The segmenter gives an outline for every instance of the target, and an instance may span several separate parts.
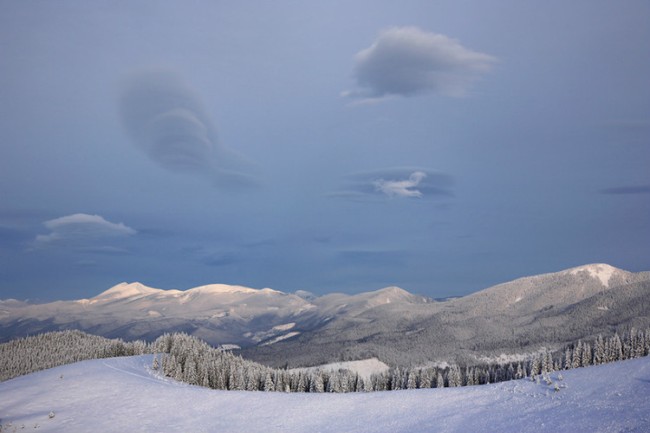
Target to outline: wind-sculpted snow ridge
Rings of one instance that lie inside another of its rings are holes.
[[[152,355],[86,361],[59,367],[0,383],[0,427],[2,431],[28,431],[72,433],[94,431],[105,433],[135,431],[142,432],[305,433],[310,432],[418,433],[493,432],[506,433],[585,432],[602,433],[650,431],[650,357],[551,374],[548,382],[526,379],[472,387],[347,394],[309,394],[221,391],[186,385],[161,376],[150,369]]]

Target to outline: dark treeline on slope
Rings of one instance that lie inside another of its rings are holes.
[[[125,342],[120,339],[109,339],[75,330],[50,332],[13,340],[6,343],[0,344],[0,381],[46,369],[83,360],[136,355],[147,353],[151,353],[150,345],[142,341]]]
[[[491,383],[527,377],[535,378],[551,371],[581,367],[646,356],[650,353],[650,329],[643,332],[632,329],[622,338],[617,334],[607,338],[599,337],[591,343],[581,341],[558,352],[541,351],[526,361],[513,363],[464,366],[452,365],[445,367],[409,368],[393,368],[385,373],[372,375],[368,381],[348,370],[329,372],[320,370],[298,371],[291,372],[264,366],[212,347],[194,337],[183,334],[167,334],[157,340],[155,350],[166,353],[160,359],[155,357],[153,369],[158,369],[166,376],[188,383],[217,389],[234,390],[294,392],[352,392],[464,386]]]
[[[149,344],[139,341],[127,343],[121,340],[111,340],[75,331],[51,332],[0,344],[0,380],[64,364],[87,359],[155,353],[152,368],[162,375],[191,384],[225,390],[300,392],[350,392],[449,387],[484,384],[528,377],[534,378],[555,370],[575,368],[646,356],[650,353],[650,329],[643,332],[632,329],[622,337],[617,334],[607,338],[601,336],[590,342],[580,341],[557,352],[541,351],[526,361],[501,364],[496,363],[465,366],[452,365],[444,367],[408,368],[393,367],[385,373],[372,375],[368,381],[348,370],[333,371],[305,370],[290,371],[268,367],[245,359],[230,352],[214,348],[195,337],[180,333],[166,334]]]

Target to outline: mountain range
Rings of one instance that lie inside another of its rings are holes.
[[[213,284],[185,290],[161,290],[138,283],[121,283],[90,299],[35,304],[13,300],[0,301],[0,341],[42,332],[65,329],[78,329],[101,336],[151,340],[165,332],[182,331],[200,338],[213,345],[240,351],[243,356],[269,365],[295,367],[376,357],[389,364],[408,365],[450,361],[466,362],[506,355],[529,353],[543,347],[555,349],[578,340],[625,331],[632,327],[643,329],[650,327],[650,272],[631,273],[605,264],[591,264],[559,272],[522,278],[461,297],[440,301],[412,294],[396,286],[353,295],[339,293],[317,296],[307,292],[286,293],[268,288],[259,290],[240,286]]]

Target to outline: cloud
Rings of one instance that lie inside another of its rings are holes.
[[[393,27],[382,32],[371,46],[357,53],[355,57],[354,74],[359,89],[345,92],[342,95],[363,100],[377,100],[392,96],[413,96],[430,93],[456,97],[465,95],[473,82],[490,69],[496,61],[495,57],[465,48],[459,42],[444,35],[426,32],[416,27]]]
[[[160,71],[149,71],[136,74],[125,80],[119,103],[120,113],[124,126],[136,145],[154,161],[165,169],[176,172],[207,175],[220,185],[251,185],[255,183],[251,170],[253,165],[242,157],[219,143],[215,129],[207,113],[198,96],[173,73]]]
[[[608,188],[600,190],[600,194],[621,195],[649,194],[650,194],[650,185],[639,185],[635,186],[628,186],[616,187]]]
[[[418,198],[449,197],[454,196],[451,187],[453,182],[450,176],[433,170],[421,167],[394,167],[358,173],[347,176],[344,189],[330,193],[329,197],[358,201],[366,201],[370,199],[389,198]]]
[[[98,215],[91,215],[80,213],[70,215],[50,220],[44,222],[45,227],[51,230],[49,234],[41,235],[37,235],[34,242],[36,246],[44,246],[58,244],[66,244],[81,245],[111,238],[116,238],[134,235],[137,233],[134,229],[127,226],[122,223],[114,223],[109,221]]]
[[[425,172],[417,171],[411,173],[408,179],[402,180],[388,180],[380,179],[373,181],[376,190],[386,194],[387,196],[392,197],[396,196],[405,197],[420,197],[423,195],[419,190],[415,189],[426,176]]]

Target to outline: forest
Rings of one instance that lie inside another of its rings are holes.
[[[245,359],[228,351],[213,347],[195,337],[182,333],[166,333],[150,343],[139,340],[131,342],[100,337],[74,330],[51,332],[14,340],[0,345],[0,381],[60,365],[91,359],[148,354],[154,354],[151,369],[165,377],[195,385],[224,390],[233,390],[318,393],[327,392],[344,393],[479,385],[529,377],[533,380],[549,380],[549,372],[601,364],[650,355],[650,329],[643,331],[632,328],[621,337],[616,333],[608,337],[598,336],[594,341],[579,341],[555,352],[541,350],[524,361],[504,363],[478,362],[474,364],[421,367],[406,367],[394,366],[384,373],[371,375],[368,380],[349,370],[330,371],[318,370],[292,371],[269,367]]]

